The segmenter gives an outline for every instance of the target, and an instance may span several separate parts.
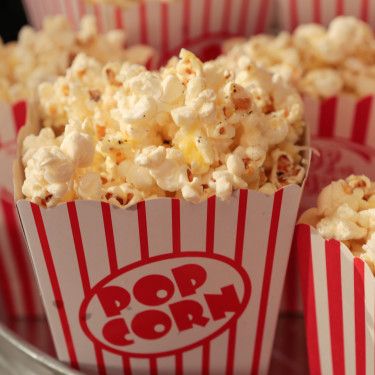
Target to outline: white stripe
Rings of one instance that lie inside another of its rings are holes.
[[[190,3],[190,35],[189,35],[191,39],[196,38],[202,36],[203,30],[203,20],[204,6],[205,0],[191,0]]]
[[[320,357],[320,362],[322,373],[326,375],[332,374],[332,359],[329,318],[327,283],[325,248],[325,241],[316,233],[312,233],[311,237],[312,247],[312,262],[314,285],[315,302],[317,327],[318,331],[318,337]]]
[[[307,126],[310,128],[311,135],[315,135],[318,133],[319,127],[319,118],[320,102],[316,99],[312,98],[308,96],[304,96],[303,98],[305,109],[305,118]]]
[[[271,280],[268,300],[261,353],[260,362],[260,367],[261,371],[267,373],[273,346],[273,339],[276,328],[281,297],[289,256],[300,198],[303,189],[295,185],[284,188],[282,204],[280,213],[279,222]]]
[[[168,3],[168,15],[169,35],[168,33],[169,41],[169,50],[172,51],[181,48],[183,41],[183,4],[182,0],[172,4]]]
[[[145,2],[146,12],[146,20],[148,32],[148,44],[149,44],[160,51],[161,45],[161,10],[159,2]]]
[[[194,375],[202,373],[202,366],[203,354],[202,347],[198,347],[194,349],[183,353],[183,374],[186,375]]]
[[[157,359],[157,366],[158,374],[173,374],[177,371],[175,371],[176,365],[176,357],[174,356],[169,356],[167,357],[162,357]]]
[[[171,199],[158,199],[156,200],[151,200],[146,202],[147,229],[148,233],[149,251],[150,257],[173,252],[172,235],[172,224]]]
[[[58,358],[63,361],[68,362],[69,358],[61,325],[57,309],[54,304],[55,300],[50,281],[39,239],[30,205],[28,201],[21,201],[17,204],[20,215],[22,219],[23,225],[31,253],[34,266],[37,272],[37,277],[39,285],[41,289],[44,304],[48,318],[49,325],[52,329],[51,330]]]
[[[375,1],[373,0],[369,0],[369,4],[368,19],[369,24],[371,25],[374,30],[375,26]]]
[[[328,25],[333,18],[335,18],[336,14],[336,2],[332,1],[322,1],[320,2],[321,10],[321,21],[323,25],[328,26]]]
[[[356,98],[351,95],[341,95],[337,97],[336,121],[336,125],[334,129],[334,135],[337,137],[341,137],[346,139],[350,139],[352,131],[354,124],[354,119],[357,101]]]
[[[113,375],[122,375],[124,374],[122,357],[113,353],[103,350],[103,357],[106,368],[110,368],[110,374]]]
[[[110,268],[108,256],[106,239],[101,207],[100,203],[95,203],[88,201],[76,201],[77,214],[81,230],[81,234],[85,255],[87,268],[91,287],[95,286],[97,283],[110,274]]]
[[[236,34],[238,30],[238,22],[240,15],[241,5],[241,1],[243,0],[233,0],[231,3],[231,7],[229,23],[229,27],[228,29],[231,34]]]
[[[365,264],[364,286],[365,288],[365,324],[366,346],[366,374],[374,374],[374,276],[368,266]]]
[[[125,28],[127,35],[127,44],[130,45],[136,44],[140,43],[140,20],[139,11],[140,7],[138,4],[137,6],[133,6],[123,12],[123,17]]]
[[[0,117],[1,121],[0,130],[0,141],[5,143],[8,142],[15,140],[16,136],[16,128],[11,105],[3,101],[0,101]]]
[[[239,192],[237,190],[229,200],[223,202],[219,199],[216,200],[215,221],[215,234],[214,241],[215,253],[227,256],[228,257],[234,260],[236,242],[237,226],[238,212]]]
[[[80,22],[80,18],[78,2],[77,0],[71,0],[71,6],[73,14],[74,20],[74,29],[77,30],[79,29]]]
[[[353,256],[345,245],[341,244],[340,249],[341,273],[342,296],[343,306],[342,304],[343,312],[343,326],[344,348],[344,352],[345,370],[346,374],[355,374],[356,370],[355,363],[356,359],[355,342],[355,333],[354,290]]]
[[[196,205],[183,200],[180,200],[180,211],[181,245],[181,251],[205,251],[206,247],[206,218],[207,202],[202,202],[202,204]]]
[[[224,5],[224,0],[217,0],[211,2],[211,10],[209,20],[210,18],[210,25],[209,29],[211,33],[217,33],[221,31],[222,27],[222,17]]]
[[[375,148],[375,96],[373,96],[372,99],[371,111],[370,112],[368,126],[368,130],[366,140],[366,144],[370,146]]]
[[[65,306],[65,310],[67,315],[74,344],[78,359],[80,363],[95,363],[95,355],[93,345],[82,330],[79,321],[79,309],[81,304],[84,299],[84,295],[73,237],[68,212],[67,205],[65,204],[49,210],[42,209],[41,211],[48,238],[57,276]],[[51,309],[55,308],[53,303],[46,308]]]
[[[142,374],[147,375],[145,374],[150,374],[150,362],[148,359],[134,358],[130,358],[130,365],[132,372],[132,374]]]
[[[344,0],[344,7],[343,13],[346,15],[350,15],[359,18],[361,15],[361,8],[362,0],[354,1],[350,1],[346,0],[345,2]]]
[[[99,8],[102,21],[103,28],[102,32],[107,32],[114,29],[116,24],[115,19],[115,8],[111,5],[101,4]]]
[[[220,375],[226,375],[227,356],[228,344],[229,332],[227,329],[224,333],[210,342],[210,361],[209,368],[211,374]]]
[[[11,298],[13,299],[15,307],[15,313],[22,315],[26,310],[22,296],[22,292],[21,281],[22,275],[19,274],[15,257],[13,251],[10,241],[8,230],[7,230],[5,214],[0,205],[0,245],[1,257],[7,272],[9,285],[11,294]]]
[[[276,20],[280,29],[290,31],[291,29],[291,20],[290,16],[291,14],[289,5],[289,1],[283,0],[277,0],[277,11],[278,15]]]
[[[259,192],[248,190],[247,213],[245,229],[243,259],[242,265],[248,273],[251,281],[251,291],[250,302],[239,319],[237,325],[235,360],[235,369],[240,369],[245,373],[250,373],[255,341],[255,337],[257,329],[258,317],[262,286],[267,250],[267,243],[271,219],[273,203],[273,197],[264,195]]]
[[[303,0],[305,1],[299,1],[297,4],[297,10],[298,24],[308,23],[312,22],[313,18],[312,16],[313,14],[313,5],[314,1],[309,1]]]

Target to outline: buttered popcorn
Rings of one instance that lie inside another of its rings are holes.
[[[281,76],[286,80],[294,84],[298,89],[302,93],[323,98],[334,96],[344,92],[350,93],[360,97],[375,94],[375,40],[373,32],[369,25],[353,17],[340,16],[334,19],[327,29],[317,24],[306,24],[297,27],[293,34],[282,32],[276,36],[266,35],[257,35],[246,41],[242,39],[229,40],[223,47],[230,57],[237,60],[242,56],[246,56],[258,64]]]
[[[15,101],[28,98],[33,94],[39,83],[55,79],[59,75],[63,75],[77,54],[83,52],[95,58],[102,63],[115,60],[144,64],[153,56],[154,52],[152,48],[140,45],[124,49],[126,38],[125,32],[118,30],[113,30],[103,34],[98,33],[95,19],[92,15],[83,18],[78,32],[73,31],[67,20],[62,16],[46,17],[41,31],[37,31],[28,26],[22,28],[17,42],[5,44],[0,43],[0,100]]]
[[[104,65],[82,54],[77,57],[66,75],[51,83],[43,83],[39,88],[39,103],[44,127],[39,134],[27,136],[23,144],[23,163],[25,167],[24,195],[33,202],[49,207],[73,199],[90,199],[107,201],[123,208],[139,201],[156,197],[176,197],[197,203],[214,194],[225,201],[235,189],[257,189],[270,194],[286,184],[300,184],[304,178],[305,166],[301,155],[304,126],[302,101],[296,91],[250,63],[235,73],[226,67],[225,57],[204,64],[191,52],[182,49],[179,59],[173,59],[161,71],[151,72],[139,65],[114,63]]]
[[[323,189],[318,196],[316,208],[311,208],[302,215],[299,221],[314,226],[325,239],[335,239],[346,244],[355,256],[359,257],[368,263],[368,264],[375,275],[375,183],[365,176],[358,176],[352,175],[344,180],[334,181]]]

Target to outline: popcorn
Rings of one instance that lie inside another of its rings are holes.
[[[373,204],[375,201],[375,182],[371,182],[366,176],[360,176],[352,175],[343,180],[333,181],[330,185],[326,186],[319,194],[317,207],[306,211],[299,220],[299,222],[314,226],[322,236],[327,239],[334,239],[344,242],[352,252],[354,256],[357,256],[367,262],[375,276],[375,209]]]
[[[277,76],[293,84],[302,93],[317,97],[326,98],[345,92],[360,96],[375,94],[375,40],[373,32],[368,24],[353,17],[339,16],[332,21],[327,29],[317,24],[307,24],[298,26],[292,34],[281,32],[278,36],[264,35],[256,35],[247,41],[239,40],[230,40],[224,43],[223,50],[233,61],[252,61],[260,66],[268,69]]]
[[[63,15],[45,18],[42,31],[37,31],[28,26],[22,28],[17,42],[5,44],[0,43],[0,57],[2,62],[0,70],[0,100],[15,101],[32,97],[38,85],[43,82],[51,82],[66,71],[77,54],[84,53],[95,58],[102,63],[109,61],[129,61],[134,63],[145,64],[155,55],[154,51],[150,46],[138,45],[125,49],[126,36],[123,30],[112,30],[104,34],[99,34],[95,18],[91,16],[86,16],[82,19],[79,31],[75,32]]]
[[[223,200],[228,199],[235,189],[258,189],[269,194],[290,183],[302,184],[305,171],[304,160],[301,155],[304,126],[302,101],[295,90],[280,80],[274,80],[270,74],[246,61],[241,69],[224,56],[204,64],[191,52],[182,49],[179,59],[173,59],[160,71],[150,72],[141,66],[128,63],[101,63],[83,54],[78,55],[65,75],[50,83],[39,85],[39,104],[43,128],[38,136],[30,135],[24,140],[23,161],[25,169],[24,195],[30,200],[48,207],[73,199],[89,199],[102,200],[124,208],[141,200],[159,197],[175,197],[197,203],[214,195]],[[63,181],[64,192],[54,196],[47,180],[37,177],[38,187],[35,182],[39,165],[29,156],[51,147],[69,164],[70,172]]]

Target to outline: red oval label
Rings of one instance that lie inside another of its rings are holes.
[[[190,349],[212,339],[224,331],[242,314],[250,299],[251,283],[245,270],[230,259],[220,255],[195,252],[184,252],[178,255],[171,254],[154,257],[146,261],[140,261],[122,269],[104,279],[93,288],[91,293],[83,302],[80,310],[81,324],[84,331],[91,340],[112,352],[140,357],[154,355],[166,355]]]

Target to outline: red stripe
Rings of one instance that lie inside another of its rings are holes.
[[[229,31],[229,23],[231,15],[232,6],[231,5],[231,0],[223,0],[225,1],[224,3],[222,17],[222,31],[224,35],[228,33]]]
[[[81,234],[79,222],[76,207],[75,202],[68,202],[67,205],[70,221],[73,238],[75,246],[76,254],[80,272],[84,294],[87,295],[91,290],[89,277],[86,263],[85,256]]]
[[[319,118],[319,136],[324,137],[331,137],[334,135],[335,119],[336,110],[337,104],[337,98],[333,97],[325,100],[321,102]]]
[[[181,252],[180,223],[180,201],[177,199],[173,199],[171,200],[172,208],[172,234],[173,252],[175,253],[179,253]]]
[[[297,247],[299,266],[299,273],[301,282],[304,306],[305,324],[307,335],[309,366],[311,374],[317,375],[321,375],[319,348],[316,315],[316,310],[314,288],[314,278],[312,260],[312,252],[310,231],[310,227],[307,225],[297,225],[296,230],[294,243]]]
[[[27,105],[25,101],[20,101],[13,105],[12,108],[13,115],[15,127],[16,127],[16,131],[18,134],[18,132],[23,125],[25,125],[26,121],[27,113]]]
[[[80,0],[76,3],[78,3],[78,8],[80,20],[85,14],[86,12],[86,7],[84,1],[85,0]]]
[[[321,7],[320,0],[313,0],[313,21],[316,23],[321,23]]]
[[[148,40],[147,31],[147,13],[146,6],[144,2],[141,2],[139,6],[140,27],[140,42],[144,44],[147,44]]]
[[[341,287],[341,271],[340,248],[340,243],[334,240],[325,242],[326,263],[327,279],[328,292],[329,314],[331,341],[332,362],[333,370],[333,374],[345,374],[344,349],[343,322],[342,290]]]
[[[290,30],[294,30],[297,27],[298,23],[298,13],[297,4],[297,0],[290,0]]]
[[[169,6],[168,4],[163,2],[162,4],[161,2],[161,16],[162,20],[161,25],[161,39],[162,37],[161,44],[161,50],[164,58],[167,53],[169,49]]]
[[[183,37],[184,43],[187,43],[189,41],[190,37],[190,17],[191,13],[190,0],[183,0]]]
[[[2,255],[4,251],[0,246],[0,285],[1,299],[3,303],[3,307],[8,318],[9,317],[13,317],[16,315],[16,311],[13,296],[10,285],[10,278],[9,276],[1,255]]]
[[[283,309],[291,312],[295,312],[298,308],[298,292],[297,294],[298,286],[298,272],[297,255],[294,246],[291,250],[291,252],[287,268],[285,279],[283,295]]]
[[[367,133],[369,125],[370,114],[372,106],[373,99],[372,95],[368,97],[364,98],[359,101],[356,106],[354,118],[354,124],[351,136],[351,140],[358,143],[363,144],[366,142],[367,137]]]
[[[107,373],[105,366],[104,361],[103,353],[99,346],[95,345],[94,347],[95,351],[95,353],[99,375],[106,375]]]
[[[241,189],[240,192],[238,207],[237,230],[236,237],[235,260],[237,264],[242,264],[243,250],[244,242],[245,226],[246,220],[247,202],[248,194],[247,190]]]
[[[122,13],[122,9],[120,7],[116,7],[114,11],[115,11],[115,24],[117,29],[123,29],[123,24]]]
[[[367,0],[362,0],[361,3],[361,7],[360,16],[363,21],[367,22],[369,18],[369,1]]]
[[[124,373],[124,375],[132,375],[131,365],[130,364],[130,360],[129,356],[124,354],[122,357],[122,361]]]
[[[237,324],[233,323],[229,330],[228,347],[227,356],[226,371],[226,375],[233,375],[234,373],[234,364],[235,350],[236,336]]]
[[[145,202],[144,201],[137,203],[138,221],[139,235],[140,241],[141,259],[145,259],[149,258],[148,237],[147,224],[146,211]]]
[[[355,339],[356,343],[355,347],[356,355],[356,375],[366,375],[366,355],[365,318],[365,298],[364,275],[364,262],[358,258],[354,258],[354,296],[355,318]]]
[[[65,0],[66,11],[67,13],[67,17],[71,24],[76,28],[76,21],[74,15],[73,9],[72,7],[71,0]]]
[[[183,358],[182,353],[178,353],[177,355],[176,353],[176,368],[175,375],[182,375],[183,373]]]
[[[209,253],[213,253],[214,251],[214,245],[215,219],[215,215],[216,197],[214,196],[207,199],[207,211],[206,232],[206,252]]]
[[[151,357],[150,360],[150,375],[157,375],[158,373],[157,362],[155,357]]]
[[[58,307],[58,312],[70,360],[70,364],[74,369],[79,369],[77,358],[72,338],[68,321],[60,288],[53,260],[41,213],[39,207],[34,204],[30,204],[39,238],[44,258],[51,283],[51,285],[56,303]]]
[[[115,244],[113,230],[112,220],[110,206],[108,203],[103,202],[101,203],[102,209],[102,213],[105,231],[107,247],[110,269],[111,273],[115,272],[118,268],[118,264],[117,261]]]
[[[244,35],[246,30],[247,24],[246,20],[247,20],[249,4],[249,0],[242,0],[242,4],[241,5],[239,18],[238,33],[240,36]]]
[[[34,281],[30,273],[30,268],[26,257],[28,256],[27,251],[24,246],[24,242],[19,231],[18,223],[15,210],[14,203],[10,203],[12,198],[11,196],[9,201],[3,198],[1,200],[1,205],[6,221],[6,227],[12,251],[12,256],[17,269],[18,277],[21,287],[22,299],[25,305],[26,313],[31,316],[36,316],[36,308],[34,298],[34,293],[32,288],[32,284]]]
[[[257,23],[255,30],[255,34],[261,33],[265,32],[266,28],[266,26],[267,18],[269,14],[270,0],[264,0],[260,2],[260,8]]]
[[[210,364],[209,366],[210,360],[210,343],[208,342],[203,345],[202,352],[202,375],[208,375],[210,372]]]
[[[344,5],[343,0],[336,0],[336,14],[337,16],[342,15],[343,15],[344,11]]]
[[[275,193],[274,198],[272,215],[267,250],[267,254],[263,278],[262,291],[261,295],[256,336],[252,367],[252,373],[256,375],[259,371],[260,360],[265,322],[265,318],[267,311],[268,300],[275,252],[278,227],[283,194],[283,190],[280,190]]]
[[[97,24],[97,25],[99,32],[103,32],[103,24],[101,16],[100,6],[98,4],[94,4],[93,7],[96,20]]]
[[[210,23],[211,5],[211,0],[202,0],[204,1],[203,14],[203,35],[204,37],[208,37],[210,33]]]

